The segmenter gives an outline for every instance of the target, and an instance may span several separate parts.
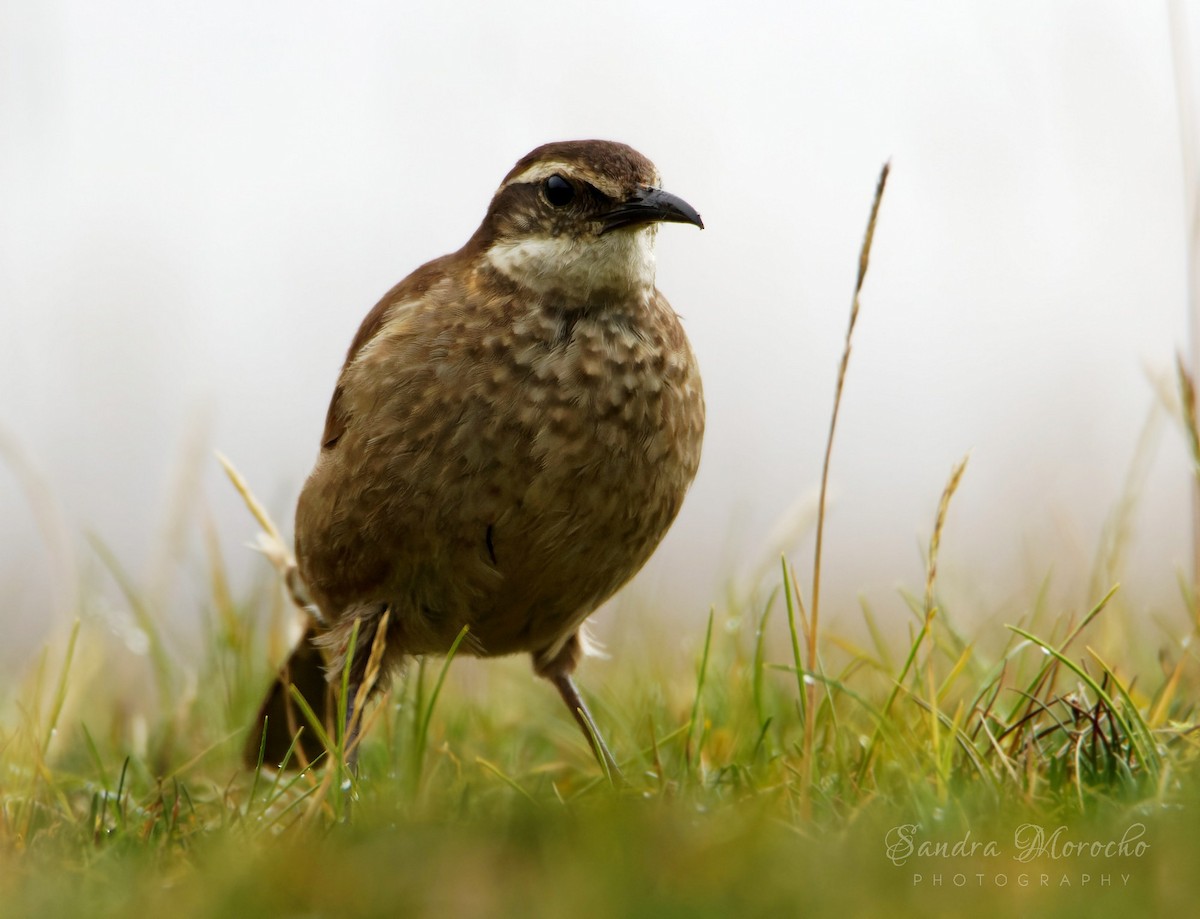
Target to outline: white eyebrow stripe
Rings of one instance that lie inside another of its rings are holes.
[[[554,160],[547,160],[535,163],[522,172],[505,183],[505,187],[516,184],[531,183],[545,179],[555,174],[565,173],[570,174],[574,168],[573,164],[569,164],[564,161]]]
[[[501,191],[513,185],[536,183],[557,174],[584,180],[612,198],[622,197],[620,189],[605,177],[594,175],[590,171],[580,176],[579,164],[558,160],[545,160],[533,164],[525,170],[512,178],[501,187]]]

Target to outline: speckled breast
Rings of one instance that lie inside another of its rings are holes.
[[[302,495],[296,521],[301,572],[328,618],[335,621],[366,603],[392,607],[389,641],[402,653],[444,652],[464,624],[470,625],[467,653],[486,655],[545,650],[570,636],[579,623],[644,564],[676,515],[699,462],[704,422],[703,397],[696,363],[677,316],[655,290],[633,303],[574,308],[549,301],[471,295],[447,285],[401,313],[343,374],[349,423],[337,447],[322,455]]]

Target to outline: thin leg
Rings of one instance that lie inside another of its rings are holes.
[[[358,634],[352,659],[342,661],[343,672],[333,677],[336,684],[346,679],[346,698],[338,698],[339,706],[334,709],[334,718],[338,717],[343,705],[345,712],[345,735],[342,739],[341,748],[346,754],[346,763],[352,774],[357,775],[358,743],[364,710],[371,697],[386,685],[386,673],[383,669],[386,646],[387,626],[390,614],[385,606],[373,611],[373,615],[363,616],[358,619]],[[358,699],[365,683],[368,687],[363,699]],[[334,736],[332,728],[329,736]]]
[[[624,780],[616,761],[603,739],[590,712],[580,694],[569,673],[560,671],[546,676],[557,689],[583,731],[598,761],[608,774],[613,784],[624,784]]]

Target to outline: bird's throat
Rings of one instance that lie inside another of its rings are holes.
[[[485,253],[486,260],[499,273],[525,288],[540,294],[556,294],[574,302],[585,303],[599,297],[645,297],[653,290],[655,281],[654,226],[646,226],[584,239],[568,236],[536,236],[497,240]]]

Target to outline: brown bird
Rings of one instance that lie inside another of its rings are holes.
[[[617,768],[571,678],[584,649],[583,621],[643,566],[676,516],[700,460],[705,411],[697,363],[678,317],[655,286],[654,242],[659,222],[704,224],[689,203],[661,189],[659,173],[649,160],[625,144],[594,140],[546,144],[519,160],[495,193],[481,225],[460,251],[427,263],[390,290],[369,313],[354,338],[332,396],[318,458],[296,508],[297,595],[310,600],[314,621],[264,703],[246,749],[249,761],[281,762],[300,724],[286,687],[293,682],[323,720],[334,710],[325,679],[340,687],[351,633],[359,629],[348,675],[351,701],[365,678],[369,652],[386,613],[382,676],[412,655],[446,653],[465,625],[469,631],[459,652],[486,657],[529,652],[536,672],[554,683],[606,769]]]

